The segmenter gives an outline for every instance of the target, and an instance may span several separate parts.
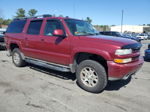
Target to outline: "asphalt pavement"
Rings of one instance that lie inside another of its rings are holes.
[[[0,52],[0,112],[150,112],[150,62],[146,61],[145,62],[141,70],[134,76],[132,78],[125,81],[120,81],[110,82],[106,88],[102,93],[96,94],[89,93],[83,90],[76,85],[75,75],[70,73],[66,73],[58,72],[48,69],[43,68],[33,65],[29,65],[25,67],[21,68],[17,68],[12,64],[11,57],[6,57],[6,51],[2,50]],[[150,43],[150,40],[141,42],[144,43],[141,52],[142,55],[144,55],[144,51],[147,47],[148,43]]]

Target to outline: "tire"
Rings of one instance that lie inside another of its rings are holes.
[[[77,68],[76,72],[77,84],[83,89],[89,92],[95,93],[99,93],[103,91],[107,84],[108,78],[107,80],[107,75],[104,67],[99,63],[93,60],[84,60],[86,61],[82,61]],[[88,76],[90,77],[87,77]]]
[[[0,45],[0,50],[5,50],[5,46]]]
[[[22,59],[24,58],[22,58],[20,50],[17,48],[15,48],[12,53],[12,60],[15,66],[20,67],[24,67],[26,64],[25,60]]]
[[[2,50],[3,49],[1,45],[0,46],[0,50]]]

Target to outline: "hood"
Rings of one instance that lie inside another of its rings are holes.
[[[131,44],[137,43],[133,40],[127,39],[125,38],[117,37],[102,35],[95,35],[93,36],[80,36],[80,39],[84,39],[85,40],[98,42],[103,43],[111,44],[121,46]]]

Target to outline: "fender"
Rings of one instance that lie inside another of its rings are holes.
[[[74,61],[74,58],[77,53],[82,53],[80,52],[87,53],[94,54],[98,55],[102,57],[106,60],[107,60],[107,61],[112,59],[111,55],[107,52],[99,49],[89,48],[85,48],[77,47],[79,48],[75,48],[72,50],[71,57],[71,63],[75,62]]]
[[[6,40],[7,49],[10,49],[10,45],[13,44],[15,44],[19,46],[20,50],[22,50],[22,40],[21,42],[22,38],[18,39],[12,37],[16,37],[14,36],[20,37],[18,35],[14,33],[14,34],[7,33],[9,34],[5,34],[5,39],[6,37],[5,41]],[[20,36],[21,38],[21,35]],[[13,38],[10,38],[11,37]]]
[[[8,49],[9,50],[10,50],[10,46],[11,44],[15,44],[19,46],[20,51],[22,52],[22,45],[21,41],[17,40],[12,40],[14,41],[10,40],[8,46],[9,44]]]

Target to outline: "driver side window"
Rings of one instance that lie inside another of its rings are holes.
[[[53,34],[54,30],[59,29],[63,30],[64,32],[63,27],[60,21],[58,20],[48,20],[46,24],[45,30],[44,31],[44,35],[49,36],[53,36]]]

